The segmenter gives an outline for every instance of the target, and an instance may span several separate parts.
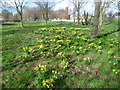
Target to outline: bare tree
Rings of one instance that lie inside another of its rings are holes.
[[[77,25],[79,25],[80,21],[80,9],[84,7],[86,5],[87,1],[83,0],[73,0],[72,2],[74,6],[75,11],[74,9],[74,16],[77,11]]]
[[[104,18],[106,12],[114,2],[113,0],[109,0],[109,1],[102,0],[101,6],[100,9],[100,21],[99,26],[101,26],[103,22]]]
[[[73,9],[73,13],[74,23],[75,25],[75,21],[76,11],[75,6]]]
[[[9,1],[3,0],[2,1],[3,5],[2,6],[4,9],[9,8],[14,8],[16,10],[20,17],[21,23],[22,28],[24,26],[23,23],[23,10],[27,3],[26,1],[25,3],[25,0],[20,1],[22,0],[14,0],[14,1],[10,3]]]
[[[16,20],[14,21],[18,20],[19,22],[20,18],[18,13],[17,13],[13,15],[13,20]]]
[[[108,17],[109,23],[112,23],[112,19],[116,16],[115,15],[112,11],[110,11],[107,13]]]
[[[39,2],[34,2],[35,4],[39,6],[40,10],[41,13],[44,20],[45,20],[47,26],[47,22],[49,19],[49,13],[52,8],[54,6],[51,1],[51,5],[50,2],[47,1],[49,0],[43,0]]]
[[[0,0],[1,5],[0,6],[1,9],[4,10],[9,10],[11,8],[8,3],[4,0]]]
[[[15,0],[14,0],[13,5],[14,5],[16,10],[20,17],[21,22],[21,26],[24,27],[23,22],[23,10],[27,3],[28,2],[26,2],[23,0],[22,1],[18,0],[18,2]]]
[[[8,21],[12,20],[13,16],[13,14],[7,10],[3,9],[5,10],[2,10],[1,14],[2,12],[2,16],[3,20],[7,22]]]
[[[84,9],[84,16],[83,16],[85,21],[83,23],[83,19],[82,21],[83,26],[84,25],[88,25],[89,21],[88,23],[88,12],[86,13]]]
[[[102,2],[103,1],[99,0],[99,2],[95,2],[95,6],[94,17],[94,23],[93,28],[91,32],[91,39],[93,39],[97,37],[98,35],[99,27],[98,29],[99,23],[100,11],[100,7]]]
[[[3,21],[7,21],[12,20],[13,15],[11,11],[12,8],[10,7],[8,3],[3,0],[0,0],[0,5],[2,18],[5,20]]]
[[[42,19],[42,14],[40,12],[38,7],[34,7],[28,8],[30,7],[25,7],[23,13],[23,17],[25,21],[36,21]]]

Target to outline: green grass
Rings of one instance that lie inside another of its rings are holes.
[[[23,28],[19,27],[20,23],[9,23],[3,24],[2,35],[2,68],[3,88],[29,88],[27,87],[35,88],[39,87],[40,88],[49,87],[47,86],[42,84],[43,79],[44,80],[48,80],[52,78],[55,81],[50,83],[55,87],[53,88],[110,88],[118,88],[119,86],[118,81],[118,77],[120,73],[118,66],[120,59],[118,55],[119,50],[118,45],[120,44],[118,40],[119,31],[117,31],[118,29],[117,21],[115,20],[111,23],[105,22],[102,27],[101,31],[99,33],[100,37],[96,39],[91,41],[90,38],[90,31],[93,27],[90,25],[81,25],[77,26],[75,25],[71,22],[63,22],[63,24],[60,24],[60,22],[57,22],[49,21],[47,27],[44,22],[26,22],[24,23],[25,27]],[[40,70],[34,70],[35,66],[40,64],[42,65],[46,65],[48,70],[44,72]],[[51,69],[52,70],[54,70],[60,73],[60,75],[58,74],[52,73]],[[24,50],[23,51],[23,47],[27,47],[29,49]],[[29,51],[31,47],[34,51],[35,52]],[[54,74],[58,78],[53,78]],[[59,40],[63,40],[63,43],[62,41],[58,43]],[[25,55],[30,55],[26,58]],[[63,61],[64,65],[60,63]],[[41,48],[38,47],[42,44]],[[44,40],[40,42],[37,42],[41,40]],[[89,60],[85,60],[83,59],[88,59]],[[93,43],[94,45],[90,44]]]

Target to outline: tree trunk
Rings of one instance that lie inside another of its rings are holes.
[[[80,13],[80,2],[78,0],[78,4],[77,13],[77,25],[79,25],[80,21],[80,17],[79,19]]]
[[[48,12],[47,10],[45,16],[46,14],[45,18],[46,16],[45,20],[47,26],[48,16]]]
[[[98,32],[99,30],[98,25],[99,27],[99,22],[100,12],[101,0],[99,2],[95,2],[95,6],[94,19],[94,23],[93,28],[91,34],[91,38],[92,40],[98,36]]]
[[[46,17],[45,22],[46,20],[46,24],[47,26],[47,22],[49,18],[48,17],[48,2],[46,2],[46,8],[45,6],[46,10]]]
[[[62,18],[60,23],[61,25],[62,23]]]
[[[92,25],[92,21],[93,15],[92,17],[91,15],[89,24]]]
[[[102,10],[100,12],[100,21],[99,25],[101,28],[103,21],[103,14],[104,14]]]
[[[74,25],[75,23],[75,12],[73,16],[74,18]]]
[[[87,14],[85,12],[85,25],[88,25],[88,11]]]
[[[78,26],[80,22],[79,15],[79,10],[77,10],[77,24]]]
[[[23,17],[21,12],[20,15],[21,26],[24,27],[23,22]]]

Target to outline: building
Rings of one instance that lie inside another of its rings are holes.
[[[55,11],[56,16],[53,18],[57,19],[61,19],[66,20],[70,19],[70,17],[68,7],[65,7],[65,9],[60,9],[62,10]]]

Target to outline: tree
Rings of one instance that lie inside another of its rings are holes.
[[[100,8],[102,1],[101,0],[99,2],[95,2],[95,6],[94,17],[94,23],[93,28],[91,32],[91,39],[93,39],[97,37],[98,35],[99,27],[98,29],[99,23],[100,12]]]
[[[13,15],[13,20],[20,20],[19,15],[18,13],[17,13]]]
[[[12,16],[13,16],[12,12],[10,12],[12,8],[10,7],[8,3],[3,0],[0,0],[0,7],[2,11],[1,12],[2,17],[4,20],[5,21],[12,20]]]
[[[0,6],[1,9],[4,10],[8,10],[8,12],[11,7],[8,5],[10,4],[3,0],[0,0],[1,5]]]
[[[23,10],[27,3],[25,0],[15,0],[12,2],[8,2],[10,1],[3,0],[2,3],[3,1],[3,5],[9,8],[14,8],[16,10],[20,17],[21,22],[21,26],[24,27],[23,22]]]
[[[86,13],[84,9],[84,16],[85,24],[82,19],[82,24],[84,25],[88,25],[89,21],[88,23],[88,12]]]
[[[21,22],[21,26],[24,27],[23,22],[23,10],[27,3],[28,2],[26,2],[23,0],[22,1],[18,0],[19,1],[14,0],[14,2],[12,3],[14,6],[14,7],[19,15],[20,17]]]
[[[76,10],[74,6],[73,11],[74,23],[75,25],[75,15],[76,17],[75,13],[76,15]]]
[[[113,0],[109,0],[109,1],[102,0],[101,6],[100,9],[100,21],[99,25],[101,28],[102,22],[103,24],[105,14],[106,12],[109,8],[114,2]]]
[[[3,9],[5,10],[2,10],[2,17],[4,21],[7,21],[12,19],[13,15],[12,13],[7,10]]]
[[[39,2],[33,2],[37,5],[38,5],[43,18],[45,21],[47,26],[47,22],[49,19],[49,13],[51,9],[54,5],[51,3],[47,1],[49,0],[43,0]]]
[[[112,23],[112,18],[114,18],[115,14],[111,11],[110,11],[107,13],[108,17],[109,23]]]
[[[77,11],[77,25],[79,25],[80,21],[80,9],[84,7],[86,5],[87,1],[83,0],[73,0],[72,2],[74,6],[74,14],[73,12],[74,16]]]
[[[42,17],[42,16],[40,12],[38,7],[34,7],[28,8],[30,7],[25,7],[23,12],[23,16],[25,21],[35,21],[43,18]]]

